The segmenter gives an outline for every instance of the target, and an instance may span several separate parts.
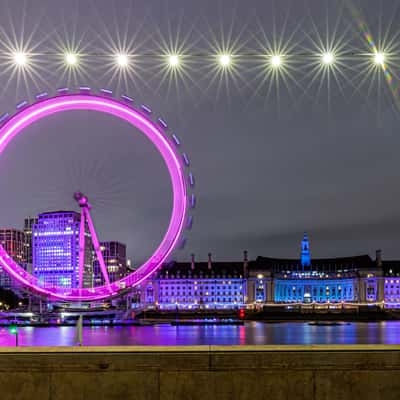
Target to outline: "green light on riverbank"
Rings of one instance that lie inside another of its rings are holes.
[[[9,330],[10,334],[14,334],[14,335],[18,334],[18,330],[17,326],[13,326],[15,325],[11,326],[10,325]]]

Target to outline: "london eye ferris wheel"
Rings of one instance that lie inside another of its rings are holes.
[[[138,285],[154,273],[166,261],[173,251],[182,241],[183,231],[192,226],[192,216],[188,214],[190,209],[195,207],[195,197],[193,192],[194,182],[193,174],[189,171],[190,163],[188,155],[180,150],[181,143],[177,135],[171,132],[166,122],[161,118],[153,118],[151,109],[145,105],[136,106],[132,98],[124,95],[117,101],[109,90],[101,90],[99,94],[93,94],[89,88],[83,86],[76,94],[65,88],[59,89],[56,95],[50,96],[46,93],[39,94],[33,104],[29,104],[25,101],[17,104],[17,111],[14,115],[4,114],[0,119],[0,156],[6,149],[9,143],[29,125],[50,115],[72,110],[90,110],[111,115],[126,121],[137,129],[150,140],[163,159],[168,171],[172,185],[173,198],[171,215],[167,229],[160,243],[152,255],[134,271],[118,280],[110,281],[101,251],[99,242],[90,213],[90,206],[87,195],[77,191],[74,196],[81,209],[81,217],[79,243],[78,287],[45,286],[38,277],[30,273],[11,258],[0,243],[0,266],[14,279],[27,288],[50,299],[62,301],[95,301],[115,296]],[[87,223],[104,282],[101,286],[85,287],[83,276],[84,236],[85,223]]]

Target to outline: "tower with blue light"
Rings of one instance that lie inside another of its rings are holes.
[[[303,271],[305,267],[310,267],[311,265],[311,258],[309,242],[306,231],[305,233],[304,231],[303,241],[302,239],[301,246],[301,262]]]

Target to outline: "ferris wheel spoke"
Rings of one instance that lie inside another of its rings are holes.
[[[103,277],[105,281],[106,285],[110,287],[110,282],[107,269],[106,267],[101,249],[94,226],[93,222],[90,215],[89,209],[90,208],[86,207],[82,209],[88,223],[89,229],[92,239],[94,249],[98,260]]]
[[[85,216],[82,208],[80,224],[79,239],[79,265],[78,263],[79,269],[79,289],[83,289],[83,272],[84,268],[85,250]]]

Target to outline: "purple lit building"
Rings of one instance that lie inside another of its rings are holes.
[[[225,309],[242,307],[246,302],[246,280],[244,274],[246,268],[247,258],[242,262],[213,262],[209,253],[208,262],[195,262],[193,254],[191,262],[186,263],[182,262],[163,266],[148,283],[144,285],[140,300],[147,305],[153,305],[161,309]]]
[[[111,282],[118,280],[125,276],[127,272],[126,245],[122,243],[114,241],[108,242],[101,242],[100,246],[109,277]],[[94,282],[95,286],[100,286],[105,284],[103,276],[101,272],[100,264],[94,254],[93,270],[94,274]]]
[[[56,211],[39,214],[37,223],[33,225],[32,233],[33,267],[33,274],[38,277],[43,287],[49,288],[54,286],[77,288],[79,285],[79,244],[80,214],[73,211]],[[91,240],[88,227],[85,228],[85,253],[83,283],[84,287],[93,287],[93,261],[91,247]]]
[[[383,269],[385,278],[384,283],[384,299],[386,308],[400,308],[400,260],[394,260],[382,261],[380,258],[380,262]]]
[[[3,247],[12,258],[16,262],[25,268],[26,263],[25,242],[26,241],[24,232],[13,228],[0,228],[0,242]],[[14,289],[15,286],[9,275],[0,268],[0,287],[6,289]]]

